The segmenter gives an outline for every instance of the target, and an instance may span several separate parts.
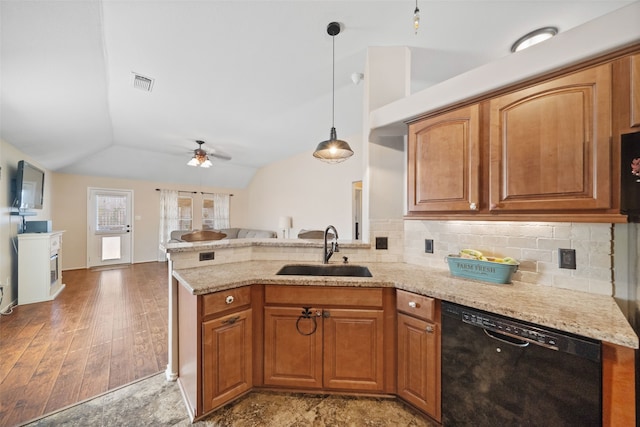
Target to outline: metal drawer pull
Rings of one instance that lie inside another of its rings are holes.
[[[425,332],[429,333],[433,333],[434,331],[434,327],[430,325],[425,328]]]
[[[408,303],[409,307],[414,308],[418,307],[417,306],[417,303],[415,301],[411,301]]]
[[[232,295],[228,295],[230,296],[227,296],[225,300],[226,304],[230,304],[234,302],[234,297]]]
[[[240,318],[240,316],[236,316],[232,317],[223,321],[222,323],[225,324],[231,324],[231,325],[237,322]]]

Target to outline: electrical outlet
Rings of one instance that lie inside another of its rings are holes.
[[[202,252],[200,253],[199,254],[199,261],[207,261],[214,260],[215,258],[215,252]]]
[[[388,249],[388,238],[386,237],[376,237],[376,248],[377,250],[384,249],[384,250]]]
[[[576,269],[576,254],[575,249],[562,249],[558,248],[559,254],[559,268],[570,269]]]
[[[433,239],[425,239],[425,253],[429,253],[432,254],[434,253],[434,244]]]

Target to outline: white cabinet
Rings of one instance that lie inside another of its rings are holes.
[[[27,233],[18,235],[18,304],[21,305],[52,300],[66,287],[62,282],[61,268],[62,264],[62,237],[63,231],[48,233]]]

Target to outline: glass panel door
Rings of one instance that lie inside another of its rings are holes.
[[[88,203],[88,226],[87,263],[89,267],[119,264],[127,264],[132,262],[132,206],[133,192],[129,190],[117,190],[89,188]]]

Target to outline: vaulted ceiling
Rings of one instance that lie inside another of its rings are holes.
[[[340,138],[361,133],[363,86],[352,83],[351,74],[364,72],[367,46],[409,46],[412,54],[412,93],[509,54],[511,44],[522,35],[542,26],[556,26],[562,32],[626,5],[633,1],[570,1],[554,0],[518,1],[417,1],[422,17],[417,35],[411,26],[415,0],[291,1],[144,0],[20,1],[0,0],[0,137],[51,170],[67,173],[226,187],[245,187],[259,167],[299,153],[311,152],[319,142],[328,138],[331,125],[332,41],[325,28],[330,21],[341,22],[343,30],[335,39],[335,124]],[[213,168],[205,169],[186,166],[198,139],[206,142],[203,148],[232,156],[231,160],[213,159]],[[134,74],[154,79],[150,93],[134,87]]]

